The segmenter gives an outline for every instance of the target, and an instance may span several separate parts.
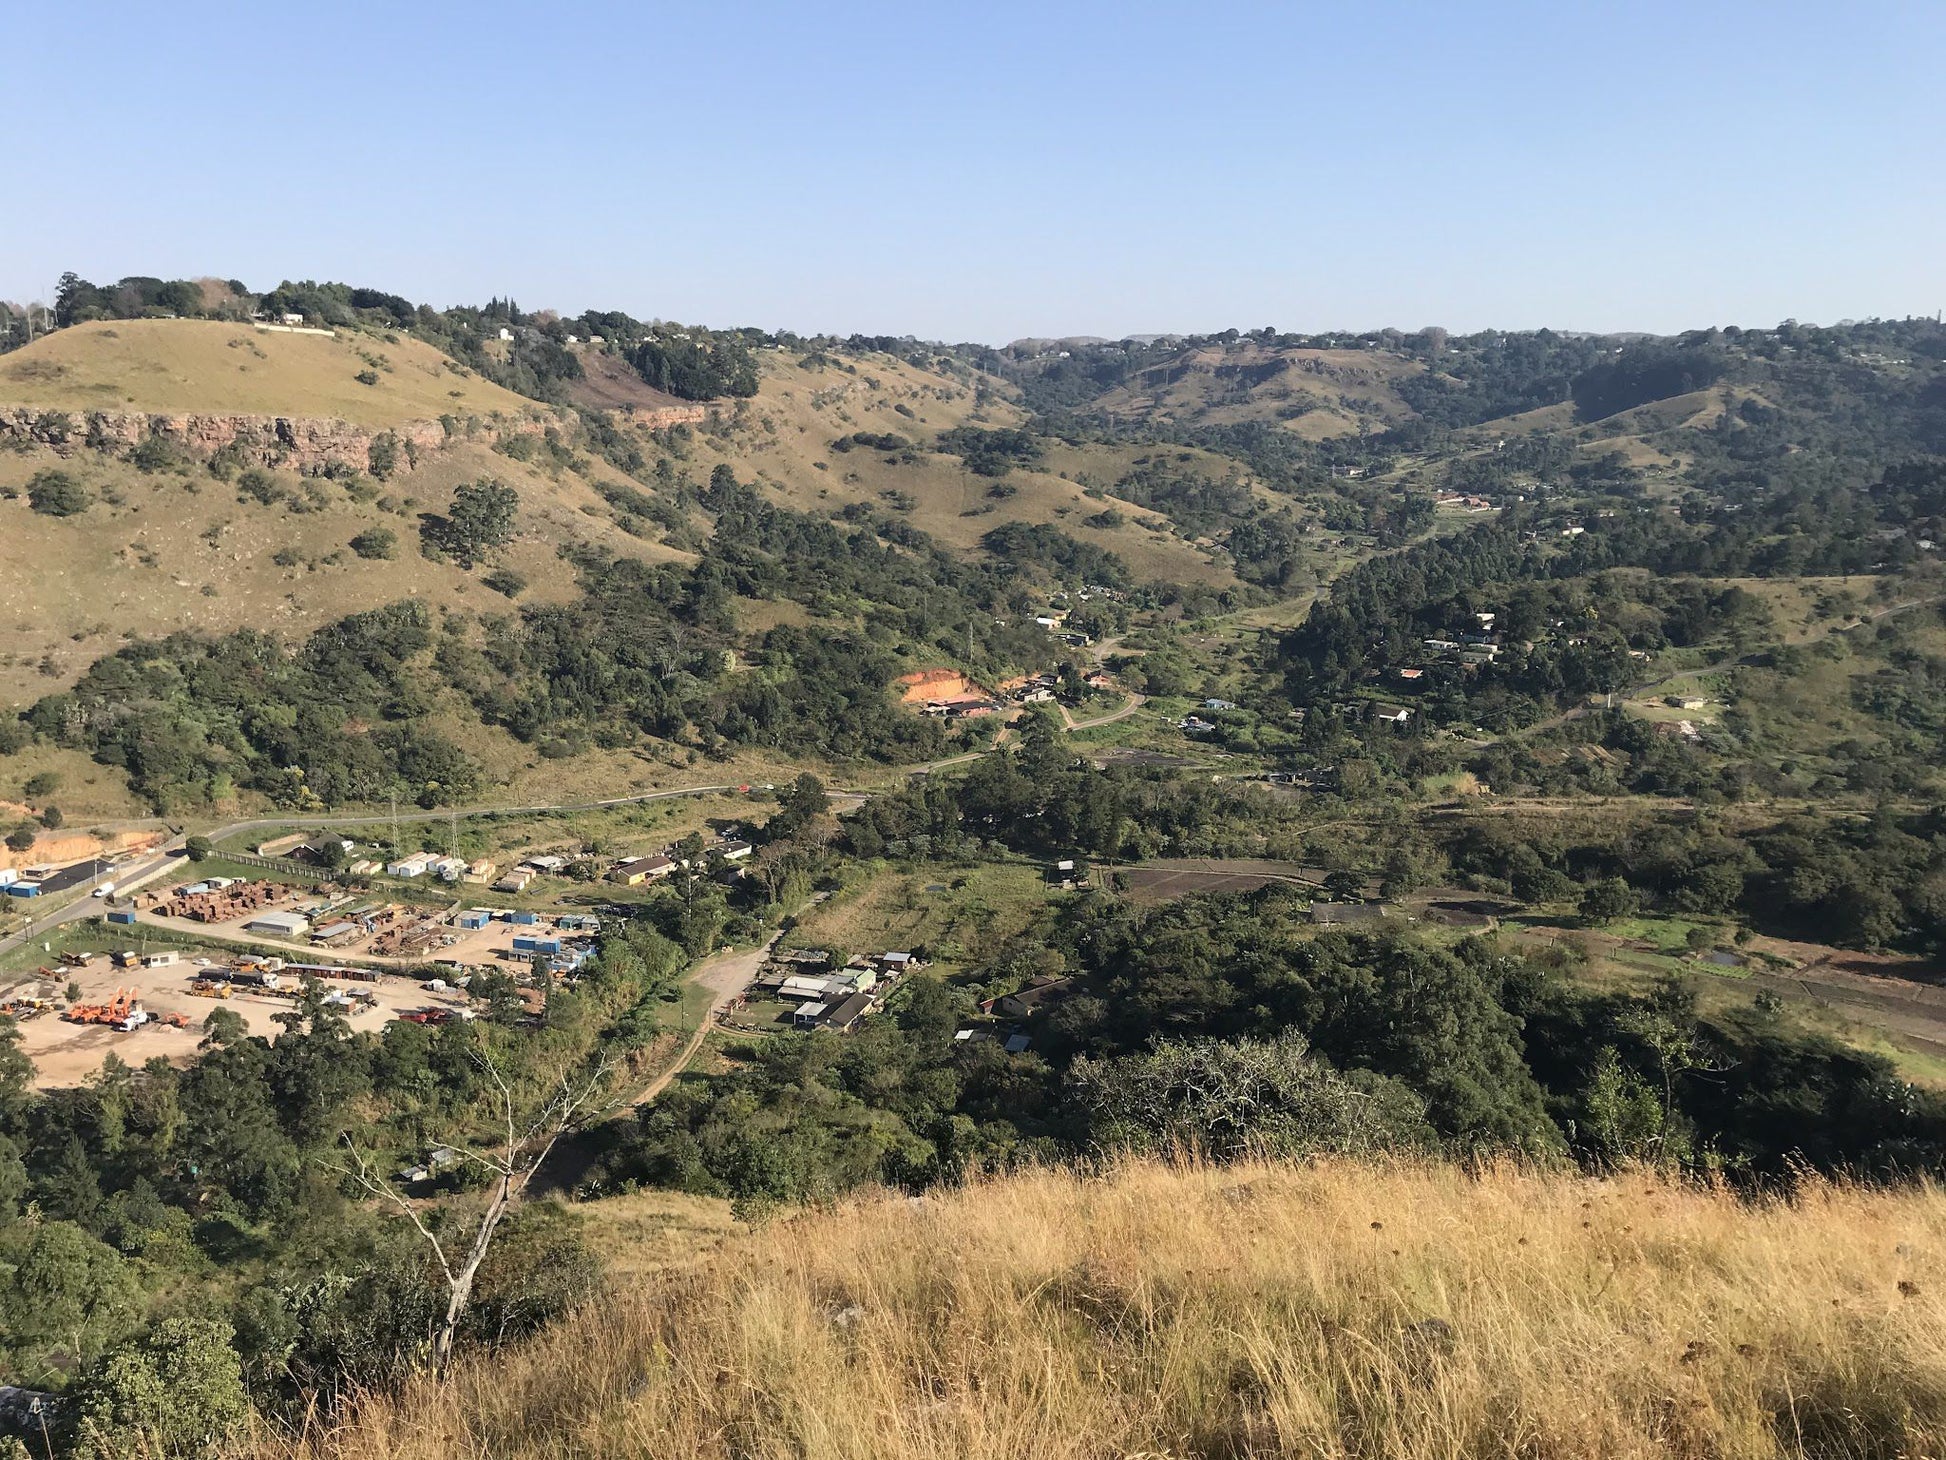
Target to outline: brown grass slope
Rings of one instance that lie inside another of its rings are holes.
[[[1818,1184],[1762,1205],[1638,1175],[1600,1181],[1510,1171],[1328,1164],[1179,1169],[1137,1164],[1098,1178],[1042,1171],[917,1200],[882,1194],[787,1218],[662,1272],[636,1270],[626,1290],[512,1353],[466,1362],[444,1381],[427,1378],[296,1440],[265,1436],[251,1452],[265,1460],[446,1460],[461,1457],[740,1457],[744,1460],[1004,1460],[1143,1456],[1616,1457],[1920,1456],[1946,1444],[1946,1198],[1930,1187],[1894,1194]]]
[[[1211,425],[1275,419],[1309,440],[1355,433],[1364,426],[1379,430],[1415,415],[1396,392],[1397,382],[1424,369],[1410,358],[1378,350],[1326,350],[1266,345],[1245,341],[1186,350],[1176,359],[1148,369],[1102,397],[1091,407],[1120,419],[1155,420],[1188,425]]]
[[[275,474],[289,496],[270,505],[247,499],[196,464],[183,472],[146,475],[123,462],[86,450],[63,458],[46,449],[0,455],[0,487],[23,494],[0,504],[0,704],[19,706],[67,683],[130,637],[153,637],[184,629],[223,633],[246,625],[295,637],[338,617],[412,595],[468,612],[505,611],[509,603],[455,564],[426,561],[418,552],[419,514],[444,510],[458,484],[491,476],[515,488],[520,497],[519,537],[497,560],[529,579],[526,599],[569,599],[578,589],[556,550],[567,541],[597,542],[638,557],[669,557],[672,551],[620,532],[591,481],[569,472],[552,473],[506,458],[481,441],[434,453],[412,474],[381,485],[379,500],[361,502],[340,483]],[[32,512],[23,491],[34,474],[52,467],[76,476],[97,498],[85,513],[65,519]],[[395,560],[360,558],[348,543],[373,528],[388,528],[397,539]],[[596,467],[591,478],[615,475]]]
[[[285,334],[206,320],[145,320],[87,324],[63,330],[0,359],[0,408],[345,421],[365,432],[452,415],[456,433],[448,445],[420,451],[416,468],[365,492],[279,470],[280,501],[249,500],[192,459],[177,470],[146,474],[115,454],[83,448],[30,445],[0,457],[0,704],[18,706],[68,682],[127,639],[190,629],[219,633],[250,625],[297,637],[331,619],[414,594],[460,610],[506,609],[507,603],[455,565],[425,561],[417,550],[420,513],[442,511],[458,485],[490,476],[512,485],[521,497],[520,537],[499,559],[529,580],[528,599],[567,599],[576,589],[557,552],[565,543],[590,542],[650,560],[675,556],[673,550],[620,531],[598,487],[626,479],[599,460],[576,470],[511,459],[492,444],[556,413],[481,379],[410,336]],[[36,473],[59,468],[81,481],[95,499],[85,514],[56,519],[31,512],[24,490]],[[374,527],[396,534],[395,560],[360,558],[348,543]]]
[[[536,404],[468,372],[432,347],[406,336],[292,334],[256,329],[250,325],[198,320],[137,320],[87,323],[64,329],[0,359],[0,405],[28,405],[73,412],[295,416],[340,420],[376,429],[456,414],[522,416]],[[367,371],[379,378],[369,386],[356,378]]]
[[[969,472],[957,457],[929,449],[939,433],[964,424],[987,428],[1020,425],[1025,414],[991,383],[983,401],[972,384],[881,354],[841,365],[807,366],[790,352],[764,352],[758,397],[742,405],[725,407],[727,430],[699,435],[697,456],[704,469],[726,460],[746,479],[753,476],[786,505],[811,512],[829,512],[858,501],[889,508],[905,494],[912,504],[899,513],[949,548],[975,552],[984,533],[1009,521],[1055,525],[1068,535],[1120,554],[1138,575],[1181,581],[1233,582],[1227,568],[1214,565],[1210,553],[1173,535],[1159,516],[1123,505],[1127,521],[1117,527],[1091,527],[1087,520],[1114,504],[1084,495],[1087,480],[1110,484],[1126,471],[1126,452],[1106,447],[1061,448],[1036,470],[1014,470],[1001,482]],[[868,448],[834,453],[832,441],[860,432],[898,435],[919,446],[911,461]]]

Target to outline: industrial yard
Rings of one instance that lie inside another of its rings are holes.
[[[592,954],[600,920],[591,915],[498,907],[429,906],[398,901],[376,892],[264,878],[178,876],[127,899],[103,901],[101,917],[67,924],[31,951],[34,961],[0,975],[0,1011],[13,1014],[40,1087],[73,1086],[94,1073],[110,1052],[132,1065],[157,1057],[180,1063],[193,1058],[212,1008],[228,1008],[240,1016],[251,1034],[272,1037],[280,1032],[274,1016],[289,1010],[310,985],[322,988],[355,1030],[376,1031],[395,1019],[434,1023],[475,1015],[466,986],[476,974],[497,969],[531,985],[537,966],[555,979],[570,978]],[[525,989],[522,996],[538,1006],[539,989]]]
[[[107,951],[79,948],[51,967],[51,978],[32,974],[0,988],[0,1004],[13,1003],[23,1052],[34,1062],[37,1087],[77,1085],[98,1070],[109,1052],[135,1066],[157,1057],[182,1063],[194,1057],[208,1013],[219,1006],[242,1017],[251,1034],[271,1037],[280,1032],[274,1016],[291,1009],[302,984],[297,974],[277,979],[275,988],[244,981],[262,974],[206,955],[177,950],[149,951],[150,967],[134,949]],[[469,1001],[461,990],[437,991],[402,977],[379,975],[370,980],[321,977],[322,986],[345,999],[340,1008],[354,1029],[376,1031],[392,1020],[430,1008],[450,1009],[457,1018]],[[126,990],[130,1011],[148,1016],[130,1029],[108,1022],[76,1022],[68,1014],[112,1007]],[[117,966],[119,953],[133,966]],[[79,997],[67,999],[70,987]]]

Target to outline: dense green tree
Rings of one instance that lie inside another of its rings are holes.
[[[431,537],[436,546],[469,569],[512,541],[516,529],[519,498],[514,489],[490,478],[459,486],[445,516],[431,523]]]
[[[108,1353],[88,1370],[78,1389],[74,1427],[78,1452],[104,1458],[136,1454],[192,1458],[216,1453],[245,1423],[250,1411],[239,1359],[231,1344],[235,1331],[219,1320],[186,1316],[166,1319],[151,1332]]]
[[[55,517],[69,517],[84,513],[93,501],[93,495],[71,474],[61,469],[49,468],[36,473],[29,481],[27,496],[32,510],[43,515]]]

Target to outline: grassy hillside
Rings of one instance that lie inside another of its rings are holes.
[[[1217,425],[1256,420],[1275,420],[1309,440],[1385,428],[1414,415],[1396,391],[1398,381],[1423,369],[1414,361],[1384,350],[1330,350],[1267,346],[1245,340],[1232,345],[1189,349],[1169,362],[1146,369],[1099,399],[1095,408],[1116,419],[1130,418],[1184,425]]]
[[[297,637],[328,620],[415,593],[464,612],[504,611],[507,602],[454,564],[423,561],[415,548],[420,513],[441,510],[457,485],[492,475],[522,494],[521,538],[499,560],[529,581],[526,601],[572,598],[573,576],[557,560],[563,544],[586,541],[653,562],[683,555],[604,500],[602,488],[646,489],[591,453],[515,458],[493,448],[495,432],[483,423],[445,448],[420,454],[417,468],[388,482],[353,484],[278,473],[279,500],[258,502],[191,463],[147,473],[116,453],[36,447],[0,457],[0,618],[10,632],[0,651],[0,700],[19,707],[70,681],[129,637],[265,626]],[[821,514],[858,502],[892,510],[953,548],[975,552],[984,533],[1007,521],[1055,523],[1074,536],[1120,553],[1140,575],[1228,583],[1232,577],[1157,515],[1127,506],[1117,527],[1087,525],[1108,503],[1083,496],[1083,483],[1117,479],[1130,452],[1102,445],[1062,448],[1039,469],[1011,472],[1002,495],[953,456],[928,449],[937,433],[965,423],[1017,424],[1019,409],[964,382],[884,355],[824,364],[766,351],[758,396],[720,408],[716,424],[659,440],[638,432],[648,457],[671,457],[697,478],[724,461],[786,505]],[[0,406],[342,418],[369,429],[451,413],[527,414],[544,409],[453,365],[410,337],[288,335],[199,320],[140,320],[77,325],[0,359]],[[31,512],[24,492],[36,474],[51,468],[74,475],[95,500],[86,513],[62,519]],[[649,408],[680,404],[642,384],[614,357],[588,351],[589,386],[606,400]],[[832,451],[832,441],[859,431],[903,434],[913,449],[895,458],[873,450]],[[361,559],[348,543],[376,527],[396,535],[396,559]],[[367,353],[385,357],[377,387],[357,383]]]
[[[388,427],[449,413],[520,416],[536,408],[534,403],[477,377],[431,347],[406,336],[289,334],[212,320],[123,320],[86,323],[54,333],[0,359],[0,405],[29,405],[59,410],[196,414],[237,414],[334,418],[369,427]],[[377,375],[375,384],[359,382],[362,372]]]
[[[722,1229],[684,1205],[652,1220],[627,1205],[583,1207],[591,1239],[623,1244],[630,1285],[519,1350],[466,1363],[443,1382],[425,1377],[298,1442],[265,1436],[252,1452],[266,1460],[427,1460],[465,1456],[983,1457],[1238,1456],[1882,1456],[1934,1454],[1946,1437],[1946,1352],[1940,1341],[1946,1201],[1931,1187],[1886,1194],[1812,1183],[1790,1200],[1744,1204],[1722,1193],[1633,1175],[1597,1181],[1497,1169],[1327,1164],[1178,1170],[1135,1165],[1098,1179],[1041,1171],[920,1200],[882,1194],[782,1220],[659,1272],[632,1250],[641,1239],[687,1253]]]
[[[594,485],[617,474],[596,464],[583,473],[544,471],[475,441],[430,456],[410,475],[389,483],[350,484],[275,472],[280,498],[262,503],[193,465],[178,472],[144,473],[125,461],[90,451],[62,459],[46,448],[1,457],[0,515],[0,622],[8,631],[0,652],[0,702],[20,706],[71,680],[130,636],[158,636],[186,628],[220,633],[249,625],[297,636],[330,620],[413,594],[472,613],[507,608],[507,601],[455,564],[426,561],[416,548],[420,513],[443,510],[458,485],[491,475],[520,493],[520,536],[499,558],[529,581],[525,599],[564,600],[576,591],[571,572],[557,561],[563,542],[596,541],[653,561],[673,556],[672,550],[619,531]],[[93,505],[77,516],[55,518],[31,511],[24,492],[36,472],[67,471],[94,496]],[[393,559],[360,558],[349,542],[376,527],[392,532],[397,542]]]
[[[708,465],[722,460],[753,474],[783,502],[802,511],[831,511],[855,502],[890,508],[949,547],[973,551],[984,534],[1006,522],[1048,523],[1076,538],[1122,555],[1139,575],[1225,584],[1234,581],[1226,569],[1213,566],[1210,554],[1171,535],[1161,518],[1129,507],[1130,521],[1109,528],[1088,523],[1108,504],[1083,495],[1090,476],[1113,482],[1127,453],[1102,445],[1077,446],[1051,453],[1038,468],[1018,468],[999,480],[974,474],[955,456],[927,450],[939,433],[962,425],[1019,426],[1025,413],[1001,391],[924,370],[885,354],[831,363],[778,350],[763,354],[759,394],[728,412],[724,429],[699,435],[700,456]],[[889,453],[872,449],[832,450],[832,442],[859,432],[903,437],[916,449]]]

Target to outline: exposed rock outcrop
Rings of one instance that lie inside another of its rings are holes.
[[[201,459],[234,446],[249,463],[313,473],[334,465],[369,470],[374,442],[390,439],[396,458],[392,473],[408,472],[417,458],[444,448],[450,442],[474,434],[481,424],[475,421],[412,421],[388,428],[363,427],[339,419],[248,415],[186,415],[109,412],[73,413],[27,407],[0,408],[0,439],[45,445],[65,455],[84,448],[110,451],[134,447],[151,438],[163,438]],[[493,430],[536,435],[547,427],[545,420],[496,421]]]

